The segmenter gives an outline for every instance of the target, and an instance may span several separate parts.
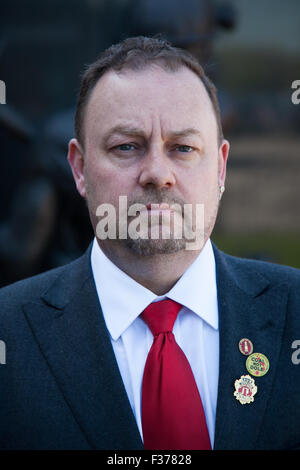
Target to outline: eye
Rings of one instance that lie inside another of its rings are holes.
[[[193,147],[186,145],[180,145],[176,147],[175,148],[179,150],[179,152],[185,153],[189,153],[193,151],[194,149]]]
[[[116,151],[117,150],[125,151],[126,152],[134,149],[135,147],[131,144],[122,144],[120,145],[115,147]]]

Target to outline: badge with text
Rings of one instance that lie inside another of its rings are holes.
[[[253,378],[252,378],[248,375],[243,375],[240,377],[241,378],[236,380],[234,384],[235,388],[234,396],[235,396],[238,401],[242,404],[248,404],[254,401],[254,396],[257,392],[257,386],[256,386]]]
[[[249,356],[248,357],[246,361],[246,367],[248,372],[252,375],[258,377],[260,377],[264,375],[268,372],[269,368],[269,361],[267,357],[264,354],[260,353],[254,353]]]
[[[253,351],[253,345],[251,341],[247,338],[242,338],[239,342],[239,348],[240,352],[244,355],[250,355]]]

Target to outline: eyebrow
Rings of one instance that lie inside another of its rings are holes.
[[[145,133],[142,129],[134,127],[117,125],[108,131],[104,136],[104,141],[107,141],[111,136],[116,135],[137,136],[145,138]],[[167,134],[167,138],[171,139],[190,136],[191,135],[196,135],[202,137],[201,133],[198,129],[194,128],[188,128],[177,131],[172,131]]]

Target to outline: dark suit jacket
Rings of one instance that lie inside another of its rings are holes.
[[[71,264],[0,289],[0,339],[6,343],[6,364],[0,364],[0,449],[92,449],[121,450],[144,449],[118,368],[100,307],[90,267],[90,249],[82,257]],[[292,342],[300,337],[300,271],[272,264],[235,258],[224,254],[214,247],[216,262],[220,328],[220,365],[214,449],[287,449],[300,447],[300,366],[292,363]],[[246,358],[238,349],[239,339],[248,337],[254,343],[254,351],[264,353],[270,361],[269,373],[255,379],[258,390],[253,403],[241,405],[234,397],[234,381],[247,373],[245,364]]]

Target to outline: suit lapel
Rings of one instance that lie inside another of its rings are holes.
[[[35,337],[63,396],[91,447],[95,449],[142,449],[143,446],[119,371],[99,303],[89,263],[90,250],[84,256],[72,264],[70,268],[65,268],[63,272],[46,293],[40,303],[32,303],[24,305],[23,309]]]
[[[273,285],[263,276],[256,272],[249,262],[248,268],[240,261],[223,254],[214,247],[217,274],[218,299],[220,323],[220,363],[215,438],[214,449],[251,449],[259,447],[258,439],[268,401],[271,397],[271,393],[281,346],[281,338],[284,327],[287,297],[287,285]],[[239,352],[238,343],[241,338],[248,338],[253,342],[254,352],[263,353],[269,359],[270,368],[266,375],[259,377],[253,377],[258,390],[252,403],[242,405],[234,396],[234,381],[244,375],[249,374],[245,365],[247,357]]]

